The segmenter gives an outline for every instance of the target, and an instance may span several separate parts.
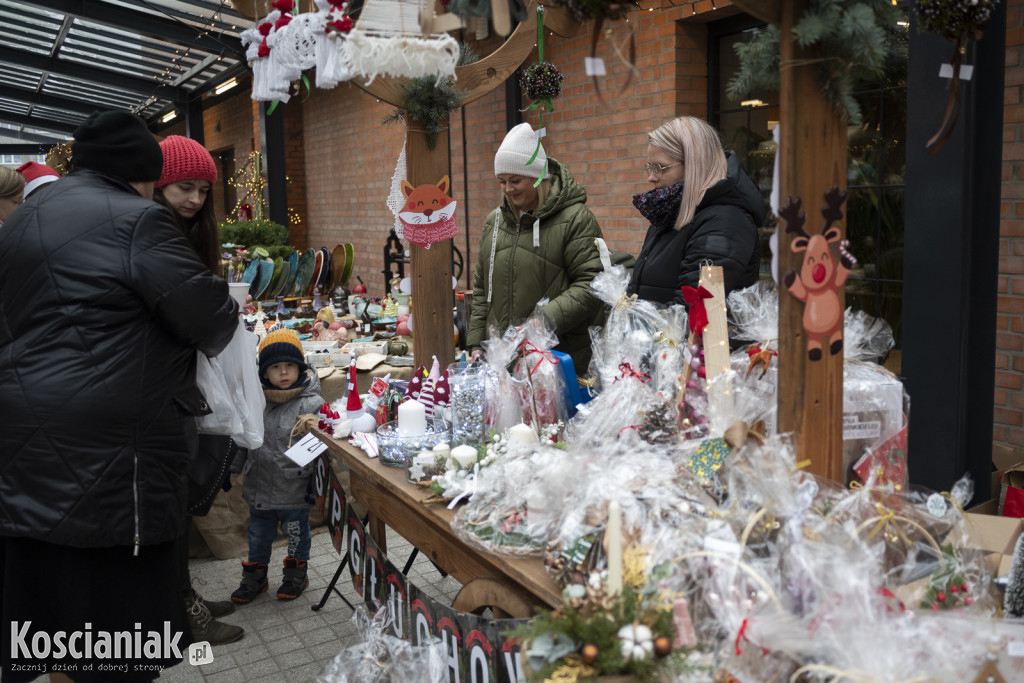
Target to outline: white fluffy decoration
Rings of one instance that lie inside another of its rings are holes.
[[[350,33],[344,45],[353,70],[366,78],[369,85],[378,75],[414,78],[435,75],[440,82],[446,76],[454,77],[460,50],[457,41],[447,33],[423,37],[420,19],[428,6],[424,0],[367,0],[356,26]]]
[[[367,86],[379,75],[412,78],[430,76],[436,76],[439,82],[446,76],[455,78],[455,69],[459,56],[458,42],[448,34],[430,38],[398,37],[386,37],[374,35],[360,29],[358,24],[342,46],[354,71],[367,79]]]

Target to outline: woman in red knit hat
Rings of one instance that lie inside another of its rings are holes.
[[[155,184],[153,199],[169,209],[201,259],[214,274],[220,275],[220,240],[211,202],[206,200],[218,177],[215,161],[199,142],[180,136],[171,135],[159,143],[164,156],[162,175]],[[214,645],[232,642],[242,637],[245,631],[241,627],[220,622],[216,618],[230,613],[235,609],[231,601],[205,601],[192,589],[188,563],[188,539],[192,524],[189,516],[186,533],[179,541],[178,551],[183,577],[183,592],[194,638],[197,642],[205,640]],[[208,462],[218,462],[223,465],[230,464],[237,449],[230,436],[199,435],[198,453],[189,478],[189,515],[205,515],[220,486],[220,481],[206,481],[203,472],[218,470],[218,466],[199,466]],[[206,504],[196,507],[195,500],[201,500]]]
[[[201,258],[215,274],[221,274],[220,259],[220,241],[212,204],[207,199],[218,178],[217,167],[210,153],[199,142],[180,136],[170,135],[159,144],[164,156],[163,173],[155,185],[154,200],[169,208],[175,215]]]

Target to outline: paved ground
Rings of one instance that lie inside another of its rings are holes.
[[[351,619],[352,610],[334,593],[321,610],[314,612],[311,607],[319,602],[341,559],[331,545],[328,533],[314,535],[309,564],[309,587],[301,597],[291,602],[280,601],[273,595],[281,580],[281,567],[286,548],[275,549],[270,567],[270,590],[221,620],[245,627],[246,635],[237,642],[213,648],[214,662],[195,667],[186,662],[164,671],[158,680],[167,683],[206,681],[213,683],[299,682],[308,683],[316,680],[327,664],[341,649],[358,641]],[[240,560],[195,559],[190,562],[193,581],[200,594],[209,599],[224,600],[237,587],[241,576]],[[410,581],[433,597],[450,604],[461,586],[455,579],[442,577],[423,556],[419,555],[409,574]],[[389,559],[398,567],[403,567],[413,548],[405,539],[389,531],[387,543]],[[361,602],[353,592],[347,566],[337,586],[355,606]]]

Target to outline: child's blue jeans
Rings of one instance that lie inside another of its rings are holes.
[[[309,508],[293,509],[258,510],[250,506],[250,520],[247,531],[249,550],[248,561],[263,564],[269,564],[272,552],[272,545],[276,537],[278,525],[288,541],[288,556],[302,560],[308,560],[311,546],[311,536],[309,522]]]

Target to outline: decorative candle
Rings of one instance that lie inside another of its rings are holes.
[[[534,428],[523,423],[520,423],[509,428],[509,437],[511,441],[515,443],[529,446],[538,444],[539,440],[538,436]]]
[[[417,401],[413,400],[408,400],[399,405],[397,413],[398,415],[398,435],[402,437],[408,437],[419,436],[425,434],[427,429],[425,410],[425,406]]]
[[[435,456],[435,459],[447,459],[450,454],[450,448],[449,444],[445,443],[441,443],[436,445],[432,448],[433,455]]]
[[[608,508],[608,519],[605,532],[605,546],[607,554],[608,568],[607,589],[608,595],[618,595],[622,589],[622,545],[621,522],[621,510],[618,501],[610,501]]]
[[[451,457],[460,469],[467,469],[473,466],[477,460],[478,456],[478,452],[476,448],[468,445],[461,445],[451,449],[450,455]]]

